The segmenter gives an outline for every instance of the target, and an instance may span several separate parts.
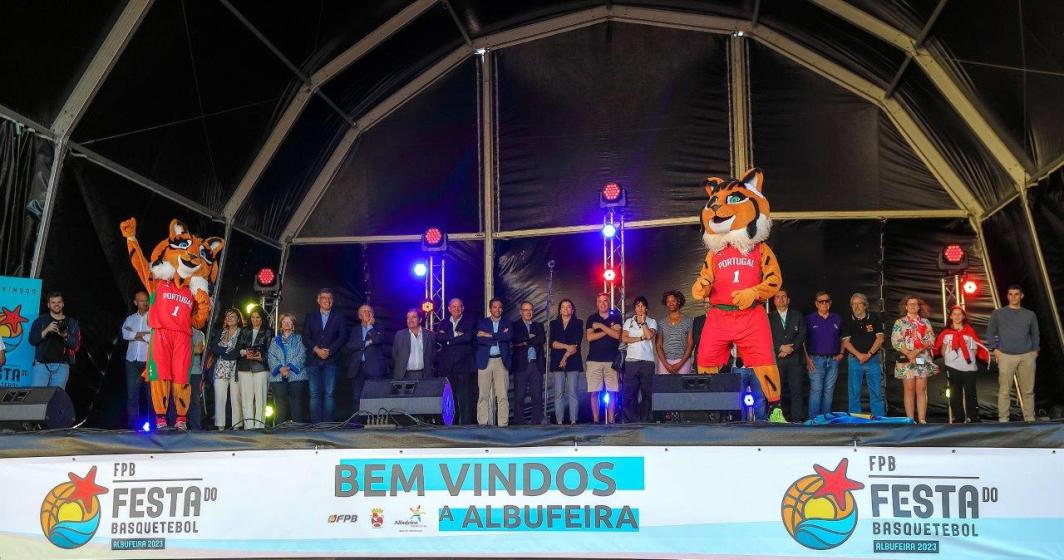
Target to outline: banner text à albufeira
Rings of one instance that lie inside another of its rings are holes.
[[[339,464],[335,466],[334,495],[340,498],[356,497],[381,498],[409,495],[425,496],[427,490],[443,490],[453,498],[476,497],[478,505],[451,503],[438,507],[439,529],[443,531],[535,530],[556,531],[639,531],[639,510],[627,504],[573,503],[573,497],[604,498],[615,495],[619,488],[615,462],[608,460],[589,461],[585,459],[578,461],[495,460],[401,462],[382,460],[378,463],[367,461],[357,464]],[[497,503],[484,497],[541,497],[537,505]],[[549,503],[551,496],[565,497],[564,503]],[[637,475],[642,487],[642,471]]]

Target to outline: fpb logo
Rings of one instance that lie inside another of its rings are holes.
[[[95,483],[96,469],[94,465],[83,479],[72,472],[68,473],[69,480],[54,487],[45,498],[40,509],[41,527],[46,538],[55,546],[66,549],[73,549],[84,545],[94,536],[99,526],[101,509],[97,496],[109,492],[106,488]]]
[[[805,476],[795,481],[786,491],[781,504],[781,514],[784,525],[791,537],[808,549],[825,550],[839,546],[847,540],[855,530],[858,518],[857,504],[851,491],[864,488],[864,484],[847,478],[846,473],[849,460],[842,458],[834,471],[830,471],[821,465],[814,465],[815,474]]]

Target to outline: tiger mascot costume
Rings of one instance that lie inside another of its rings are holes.
[[[692,288],[695,300],[708,300],[710,306],[698,346],[697,369],[699,373],[716,373],[728,361],[733,343],[746,366],[753,368],[772,411],[771,422],[786,422],[779,407],[780,395],[780,377],[774,356],[771,330],[763,304],[774,296],[782,285],[781,270],[776,256],[764,241],[768,238],[771,228],[769,203],[763,194],[763,171],[754,167],[740,180],[710,177],[703,184],[710,200],[700,213],[704,243],[708,250],[699,275]]]
[[[150,262],[145,256],[135,236],[137,224],[134,217],[121,223],[120,229],[127,242],[127,248],[132,265],[151,298],[148,322],[151,331],[145,379],[149,382],[157,429],[167,427],[166,415],[171,398],[175,399],[176,425],[177,430],[186,430],[191,391],[189,383],[192,353],[191,340],[192,328],[201,329],[207,324],[211,312],[210,286],[217,278],[217,260],[225,241],[217,237],[202,239],[190,233],[184,223],[175,219],[170,222],[168,238],[159,242],[152,252]]]

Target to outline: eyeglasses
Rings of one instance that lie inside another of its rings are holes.
[[[831,303],[832,300],[831,299],[828,299],[824,300],[816,300],[816,303],[819,304],[824,304]]]

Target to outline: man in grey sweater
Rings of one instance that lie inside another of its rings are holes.
[[[1035,364],[1039,349],[1039,329],[1036,316],[1031,310],[1020,307],[1024,295],[1020,285],[1010,285],[1007,290],[1008,307],[996,309],[991,315],[987,330],[987,343],[999,365],[998,422],[1009,422],[1010,392],[1014,375],[1017,382],[1024,420],[1028,422],[1034,422],[1034,398]]]

